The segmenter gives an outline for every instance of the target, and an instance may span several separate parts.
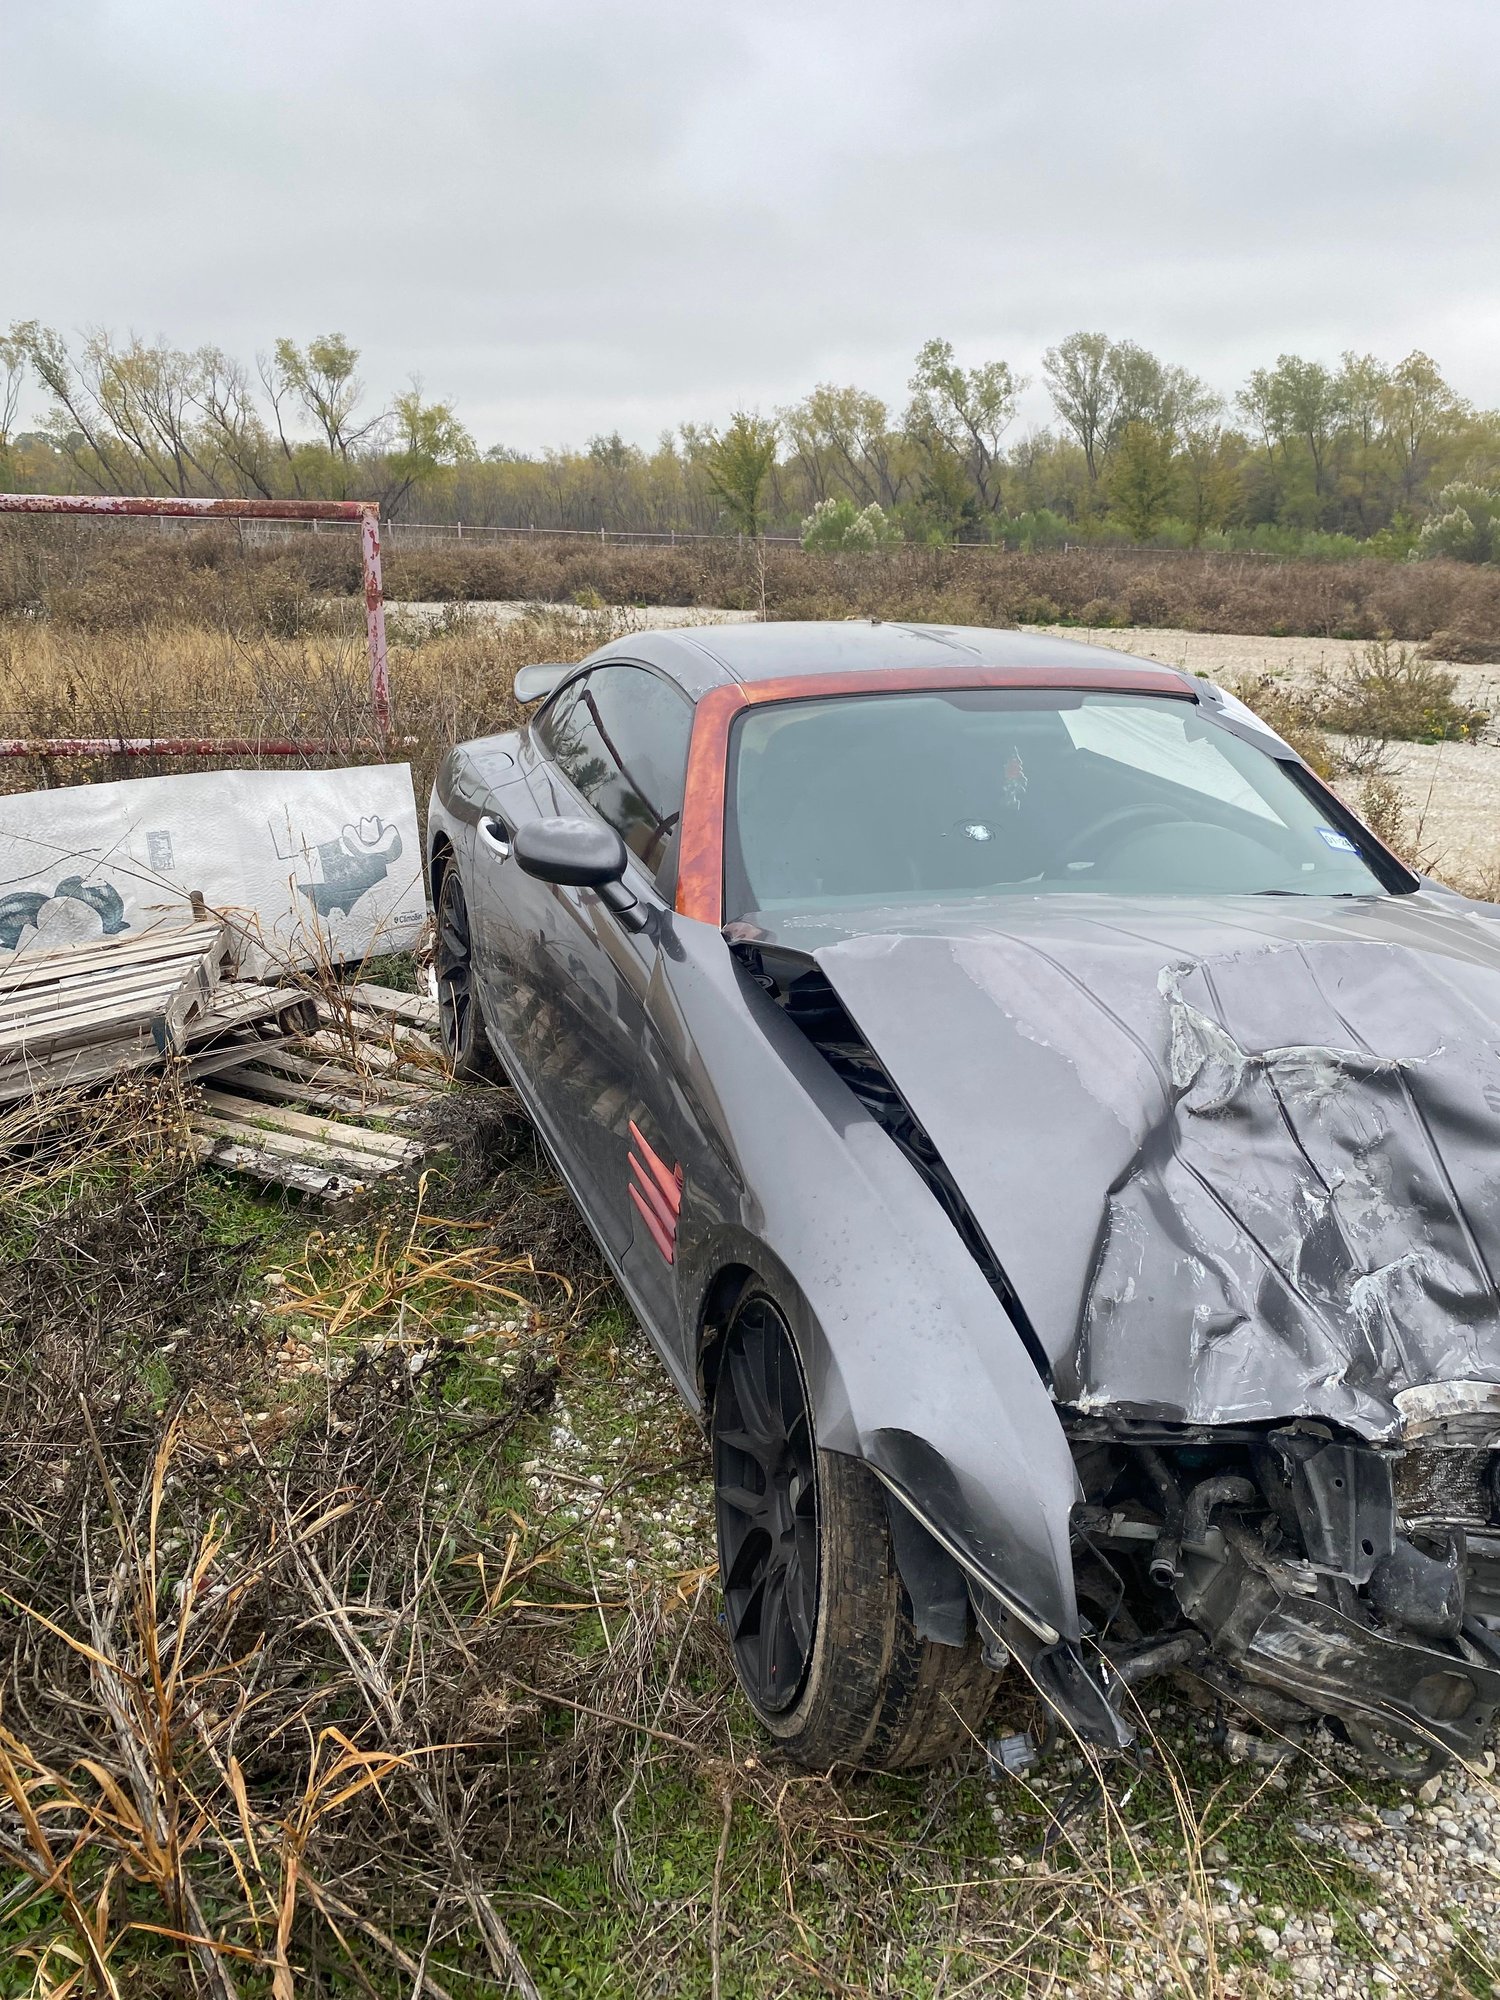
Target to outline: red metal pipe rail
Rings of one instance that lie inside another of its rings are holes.
[[[0,494],[0,513],[248,520],[333,521],[359,524],[372,710],[376,730],[382,744],[389,740],[391,720],[390,688],[385,626],[378,503],[373,501],[259,500],[100,495]],[[93,741],[85,748],[69,748],[62,739],[47,751],[0,748],[0,754],[97,755]],[[228,741],[181,754],[247,754],[246,748]],[[262,744],[260,754],[289,755],[331,747],[305,742],[277,750]],[[107,748],[130,754],[169,754],[157,743],[144,750],[133,750],[117,742]]]
[[[209,757],[219,755],[282,757],[387,750],[392,744],[413,745],[417,737],[339,739],[215,738],[102,738],[62,739],[0,738],[0,757],[72,757],[113,756]]]

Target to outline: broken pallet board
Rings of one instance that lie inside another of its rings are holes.
[[[296,1048],[270,1048],[256,1058],[263,1066],[284,1076],[334,1088],[374,1087],[371,1079],[333,1057],[307,1054],[308,1042],[305,1038]],[[396,1075],[395,1069],[382,1069],[377,1085],[383,1097],[402,1100],[415,1105],[429,1103],[438,1093],[438,1088],[430,1078],[430,1072],[413,1069],[405,1076]]]
[[[252,1059],[217,1070],[219,1084],[264,1102],[288,1104],[358,1117],[373,1117],[400,1124],[414,1119],[432,1093],[421,1093],[417,1099],[393,1096],[389,1084],[374,1090],[352,1071],[344,1072],[347,1082],[316,1082],[304,1077],[287,1076],[264,1066],[263,1058],[251,1052]]]
[[[352,1004],[370,1014],[391,1019],[411,1028],[435,1034],[440,1024],[437,1000],[424,995],[404,992],[369,982],[359,982],[346,989]]]
[[[372,1041],[392,1046],[406,1044],[433,1053],[440,1053],[440,1042],[425,1029],[393,1016],[379,1014],[361,1007],[320,998],[317,1003],[318,1019],[326,1031],[341,1034],[347,1044],[351,1036],[362,1043]]]
[[[334,1167],[290,1159],[249,1142],[219,1136],[208,1132],[193,1132],[192,1145],[200,1162],[235,1171],[277,1185],[329,1199],[358,1190],[364,1181]]]
[[[243,1124],[270,1140],[283,1141],[287,1150],[305,1141],[340,1152],[370,1155],[391,1167],[406,1164],[422,1156],[424,1148],[412,1139],[362,1125],[301,1112],[208,1087],[202,1093],[203,1102],[216,1122]]]
[[[201,1160],[276,1184],[331,1199],[422,1161],[432,1143],[408,1128],[436,1093],[431,1087],[376,1065],[373,1076],[309,1051],[315,1035],[292,1047],[247,1048],[239,1062],[221,1069],[202,1090],[201,1107],[192,1114],[193,1142]],[[399,1059],[383,1041],[358,1053],[385,1058],[399,1071]],[[408,1127],[404,1130],[376,1129],[369,1120]]]

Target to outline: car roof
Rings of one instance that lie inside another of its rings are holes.
[[[652,664],[678,682],[694,699],[712,686],[809,676],[891,670],[907,673],[955,667],[1088,667],[1095,671],[1114,662],[1125,670],[1156,664],[1112,649],[1010,629],[858,620],[757,622],[627,634],[590,655],[589,665],[618,658]]]

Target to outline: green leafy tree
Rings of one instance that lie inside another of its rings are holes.
[[[1304,508],[1314,526],[1321,521],[1324,501],[1330,489],[1330,455],[1344,412],[1341,384],[1324,364],[1283,353],[1272,370],[1254,370],[1238,399],[1240,409],[1261,433],[1272,467],[1279,449],[1282,478],[1280,504],[1284,511],[1297,505],[1295,454],[1301,453],[1311,487]]]
[[[1108,475],[1109,496],[1119,520],[1134,539],[1147,542],[1166,516],[1176,486],[1172,442],[1161,430],[1139,418],[1126,425],[1114,449]]]
[[[1109,367],[1112,344],[1107,334],[1080,331],[1071,335],[1043,355],[1043,375],[1058,416],[1083,449],[1090,486],[1097,482],[1103,454],[1112,428],[1116,389]]]
[[[1402,508],[1410,509],[1446,445],[1450,444],[1472,414],[1469,405],[1448,386],[1434,360],[1416,349],[1387,373],[1380,401],[1380,419],[1396,463],[1396,480]]]
[[[388,509],[394,511],[413,489],[431,481],[442,469],[478,456],[474,440],[447,402],[423,402],[420,382],[413,382],[411,389],[395,398],[391,411],[395,434],[388,461],[393,482],[384,499]]]
[[[1190,528],[1192,546],[1200,545],[1205,533],[1225,529],[1238,515],[1243,501],[1243,472],[1248,443],[1241,433],[1227,430],[1215,416],[1185,423],[1180,437],[1177,460],[1180,509]]]
[[[765,492],[775,464],[778,435],[777,423],[743,411],[734,413],[728,426],[708,444],[704,457],[705,474],[735,529],[758,542],[765,529]]]
[[[302,460],[295,468],[300,491],[304,477],[332,486],[337,497],[348,497],[350,460],[381,426],[384,411],[361,423],[355,417],[365,390],[356,372],[360,354],[340,332],[311,339],[303,349],[287,338],[277,340],[271,361],[261,373],[275,410],[283,449],[289,461]],[[321,452],[297,451],[288,439],[281,415],[283,401],[291,399],[321,432]]]

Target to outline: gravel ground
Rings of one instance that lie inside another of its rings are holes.
[[[1268,1849],[1260,1866],[1234,1862],[1224,1841],[1209,1838],[1201,1847],[1202,1893],[1185,1893],[1153,1922],[1114,1938],[1099,1990],[1140,2000],[1185,1994],[1173,1960],[1189,1971],[1188,1993],[1259,1996],[1288,1982],[1301,1994],[1339,2000],[1500,1995],[1500,1800],[1490,1779],[1457,1766],[1397,1805],[1369,1805],[1359,1797],[1369,1778],[1349,1751],[1322,1734],[1313,1747],[1321,1768],[1307,1787],[1303,1811],[1292,1821],[1292,1837],[1305,1852],[1359,1878],[1359,1888],[1331,1890],[1324,1908],[1291,1912],[1257,1879],[1278,1857]],[[1080,1759],[1058,1757],[1033,1776],[1033,1797],[1064,1810],[1084,1771]],[[1010,1864],[1039,1876],[1064,1866],[1070,1841],[1055,1848],[1052,1862],[1012,1854]],[[1101,1856],[1076,1818],[1076,1853],[1086,1866],[1100,1870]],[[991,1809],[1002,1834],[1007,1824],[1003,1789]],[[1281,1792],[1294,1780],[1277,1772],[1266,1781]]]
[[[1410,800],[1419,851],[1428,871],[1442,879],[1455,878],[1467,889],[1500,876],[1500,727],[1492,723],[1486,739],[1475,743],[1391,744],[1390,769]],[[1308,682],[1361,657],[1365,642],[1196,633],[1170,629],[1069,629],[1066,636],[1230,681],[1270,671]],[[1459,698],[1500,713],[1500,668],[1443,663],[1457,677]],[[1028,628],[1057,637],[1055,628]],[[1500,893],[1500,878],[1488,890]]]
[[[531,618],[555,618],[599,630],[601,644],[605,638],[627,632],[757,622],[757,612],[699,607],[663,606],[619,606],[587,607],[567,602],[478,600],[463,603],[391,600],[387,604],[388,617],[394,625],[404,619],[416,624],[432,624],[464,613],[502,626]]]

